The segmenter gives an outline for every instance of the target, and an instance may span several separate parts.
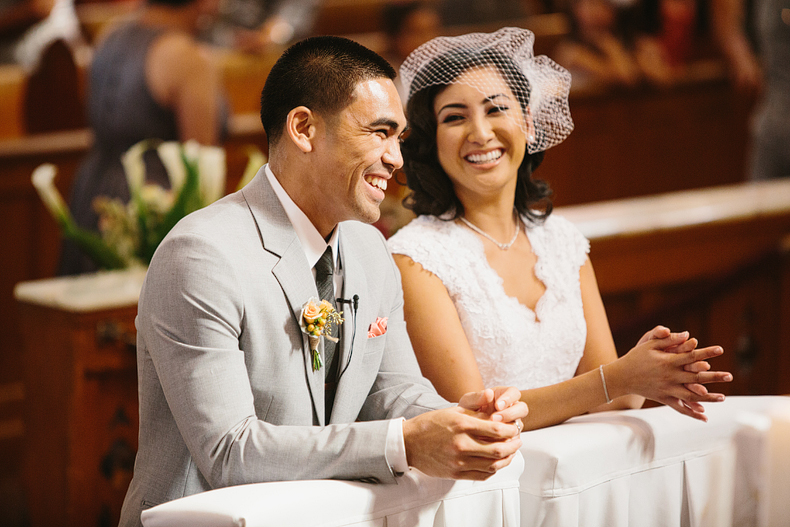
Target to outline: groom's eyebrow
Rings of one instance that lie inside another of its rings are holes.
[[[372,128],[376,128],[385,127],[390,129],[390,131],[397,131],[401,124],[397,121],[388,117],[382,117],[372,122],[369,126]],[[408,127],[407,125],[403,131]]]
[[[385,117],[383,117],[374,121],[369,125],[372,127],[379,127],[383,126],[388,127],[392,129],[396,129],[399,127],[399,123],[393,119]]]

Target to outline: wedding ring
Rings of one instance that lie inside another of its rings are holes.
[[[518,429],[519,434],[522,432],[523,428],[523,423],[521,419],[517,419],[515,423]]]

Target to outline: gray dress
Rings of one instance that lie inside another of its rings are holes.
[[[93,146],[77,172],[70,199],[70,207],[78,226],[97,231],[98,218],[92,204],[97,195],[128,201],[130,196],[125,174],[120,161],[121,155],[133,145],[144,139],[157,138],[166,141],[180,139],[175,114],[155,101],[146,84],[145,75],[145,61],[149,47],[165,30],[132,23],[119,28],[106,38],[94,56],[91,67],[88,107],[90,124],[95,136]],[[64,241],[58,273],[62,275],[75,274],[93,271],[97,267],[72,242]],[[154,151],[146,154],[147,180],[169,189],[169,181],[165,170]],[[225,135],[228,110],[224,98],[221,107],[221,135]]]

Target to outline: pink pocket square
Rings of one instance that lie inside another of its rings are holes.
[[[368,330],[368,338],[371,338],[383,335],[387,332],[387,323],[388,317],[377,317],[376,321],[372,324],[370,326]]]

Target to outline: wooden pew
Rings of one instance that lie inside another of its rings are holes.
[[[0,120],[0,139],[4,139],[21,136],[24,132],[24,126],[22,117],[23,95],[25,85],[26,77],[24,70],[20,67],[15,65],[0,65],[0,113],[3,117]]]

